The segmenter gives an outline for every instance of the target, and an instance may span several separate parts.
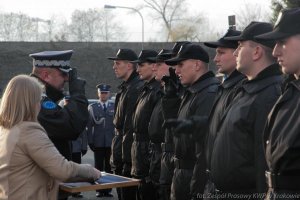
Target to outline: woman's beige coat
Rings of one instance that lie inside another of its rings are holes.
[[[23,122],[9,130],[5,129],[0,129],[0,199],[17,200],[39,200],[56,199],[58,187],[58,180],[63,181],[72,180],[94,180],[95,177],[93,169],[90,165],[79,165],[75,163],[67,161],[57,150],[48,137],[44,129],[39,123],[33,122]]]

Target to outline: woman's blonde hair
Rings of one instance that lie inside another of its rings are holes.
[[[6,128],[10,128],[19,123],[23,121],[37,121],[37,117],[38,113],[37,106],[41,99],[42,91],[43,91],[43,87],[36,78],[25,75],[17,75],[10,80],[5,90],[1,100],[0,109],[0,126]]]

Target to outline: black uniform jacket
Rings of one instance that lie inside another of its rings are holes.
[[[142,89],[135,106],[135,112],[133,116],[133,127],[134,131],[136,134],[140,134],[144,136],[149,138],[148,130],[150,118],[154,108],[161,96],[160,93],[160,83],[153,78],[147,84],[146,82],[144,86]]]
[[[49,95],[42,99],[40,114],[38,116],[38,120],[45,129],[49,137],[52,141],[58,150],[66,159],[70,160],[72,154],[69,141],[76,140],[86,127],[88,121],[89,115],[87,107],[88,106],[88,102],[84,94],[72,95],[67,105],[62,108],[56,102],[52,100],[50,94],[46,94]]]
[[[265,129],[266,147],[266,157],[269,170],[270,171],[275,174],[280,174],[286,176],[300,176],[300,116],[299,118],[300,110],[300,80],[299,79],[290,82],[287,86],[286,89],[277,102],[273,108],[269,116],[268,122]]]
[[[206,180],[206,176],[205,171],[206,167],[205,160],[204,147],[206,135],[202,132],[197,130],[189,130],[189,134],[181,134],[173,138],[175,146],[175,167],[183,171],[179,173],[183,176],[174,175],[173,181],[172,183],[176,189],[175,190],[180,190],[180,187],[184,187],[184,191],[192,194],[193,195],[197,193],[202,194]],[[210,112],[217,94],[219,81],[212,72],[208,72],[203,75],[192,85],[186,89],[178,114],[178,119],[185,119],[194,116],[200,116],[208,118]],[[175,195],[179,199],[183,198],[180,193],[175,191]],[[193,138],[190,133],[194,133],[200,134]],[[183,186],[181,183],[190,183],[190,185]],[[197,140],[193,139],[197,137]],[[185,167],[188,170],[184,170]]]
[[[235,71],[231,73],[229,77],[225,79],[225,81],[219,86],[218,90],[218,94],[211,112],[209,118],[207,125],[208,125],[208,131],[206,149],[206,159],[208,164],[207,168],[210,169],[209,164],[211,153],[216,135],[217,134],[217,130],[216,130],[220,122],[224,112],[228,106],[232,101],[236,92],[236,91],[241,85],[242,80],[245,79],[245,76],[236,70]]]
[[[150,162],[150,157],[148,147],[150,138],[148,132],[149,122],[154,108],[157,103],[160,99],[161,95],[160,94],[160,83],[153,78],[149,82],[144,85],[138,98],[135,110],[133,117],[133,128],[135,136],[134,141],[131,148],[132,164],[131,174],[135,177],[140,177],[140,178],[148,176],[149,172]]]
[[[157,94],[159,99],[156,104],[153,110],[150,120],[148,130],[151,142],[154,143],[162,143],[164,140],[164,130],[162,126],[163,126],[164,119],[162,113],[162,103],[161,98],[163,95],[163,94],[162,90],[159,90]]]
[[[114,118],[113,122],[117,131],[118,136],[114,137],[120,137],[120,140],[113,140],[112,148],[113,162],[112,164],[116,164],[122,162],[122,161],[126,163],[131,163],[131,157],[130,150],[132,143],[133,139],[132,135],[133,131],[132,122],[132,116],[134,112],[134,107],[136,103],[138,96],[143,85],[143,81],[140,80],[137,73],[133,72],[127,81],[125,81],[119,86],[119,90],[117,93],[115,103],[115,111]]]
[[[187,88],[183,97],[179,110],[178,115],[178,119],[186,119],[190,117],[195,115],[204,116],[208,116],[212,107],[212,105],[216,96],[219,83],[218,79],[214,75],[212,72],[208,72],[200,77],[194,84]],[[175,151],[175,156],[177,159],[190,160],[196,160],[195,154],[196,150],[195,141],[190,135],[182,134],[177,137],[174,137]],[[191,130],[192,133],[195,130]]]
[[[252,190],[259,192],[265,192],[266,188],[264,173],[266,166],[263,150],[263,131],[267,118],[269,112],[280,95],[282,79],[281,73],[279,65],[275,64],[266,68],[262,71],[253,79],[249,81],[245,80],[239,89],[234,99],[222,116],[221,121],[217,129],[218,132],[213,146],[210,165],[211,169],[211,177],[217,188],[222,191],[229,191]]]

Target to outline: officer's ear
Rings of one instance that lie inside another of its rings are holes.
[[[128,61],[127,64],[127,68],[130,72],[130,70],[135,71],[137,66],[137,64],[136,63],[132,63]]]
[[[48,68],[42,68],[40,69],[39,78],[47,82],[50,78],[51,79],[50,75],[53,73],[52,69]]]

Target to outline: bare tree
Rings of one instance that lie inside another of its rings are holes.
[[[273,12],[272,17],[272,21],[274,24],[277,19],[277,17],[280,11],[284,8],[293,8],[300,7],[300,1],[298,0],[272,0],[272,10]]]
[[[12,30],[13,30],[14,13],[7,14],[3,13],[1,14],[0,15],[0,25],[1,23],[0,30],[0,36],[1,40],[5,41],[9,41],[13,39],[13,34],[14,34]]]
[[[101,12],[102,16],[102,28],[99,30],[101,34],[102,41],[108,42],[109,41],[120,41],[121,39],[123,40],[129,37],[125,34],[124,29],[122,25],[121,26],[119,21],[118,23],[115,19],[115,15],[114,15],[109,11],[103,11],[105,12]]]
[[[166,34],[166,41],[189,40],[194,41],[198,41],[205,38],[199,27],[210,27],[206,19],[203,15],[198,13],[190,15],[187,8],[187,0],[144,0],[145,4],[143,7],[150,9],[152,12],[152,16],[151,14],[152,19],[156,21],[160,21],[162,28]]]
[[[77,10],[73,12],[72,17],[72,21],[70,25],[70,30],[71,40],[76,41],[110,41],[116,38],[118,34],[124,34],[121,26],[114,22],[114,15],[111,13],[103,11],[105,10],[95,9],[88,9],[87,11],[83,11]]]
[[[36,41],[39,37],[40,32],[39,31],[37,18],[32,18],[27,15],[20,13],[13,13],[5,14],[7,13],[4,13],[0,14],[0,36],[1,40],[8,41]]]
[[[257,4],[249,3],[245,3],[241,8],[238,13],[234,13],[236,14],[237,22],[237,27],[239,30],[243,30],[251,21],[261,21],[270,22],[271,20],[271,14],[264,8],[261,5]]]
[[[177,40],[172,36],[177,37],[178,37],[173,30],[173,28],[174,24],[179,22],[182,21],[182,13],[186,13],[187,9],[186,8],[186,0],[144,0],[145,4],[145,7],[150,9],[153,13],[152,17],[154,20],[161,21],[163,25],[163,26],[167,33],[166,37],[166,41],[172,41]]]

